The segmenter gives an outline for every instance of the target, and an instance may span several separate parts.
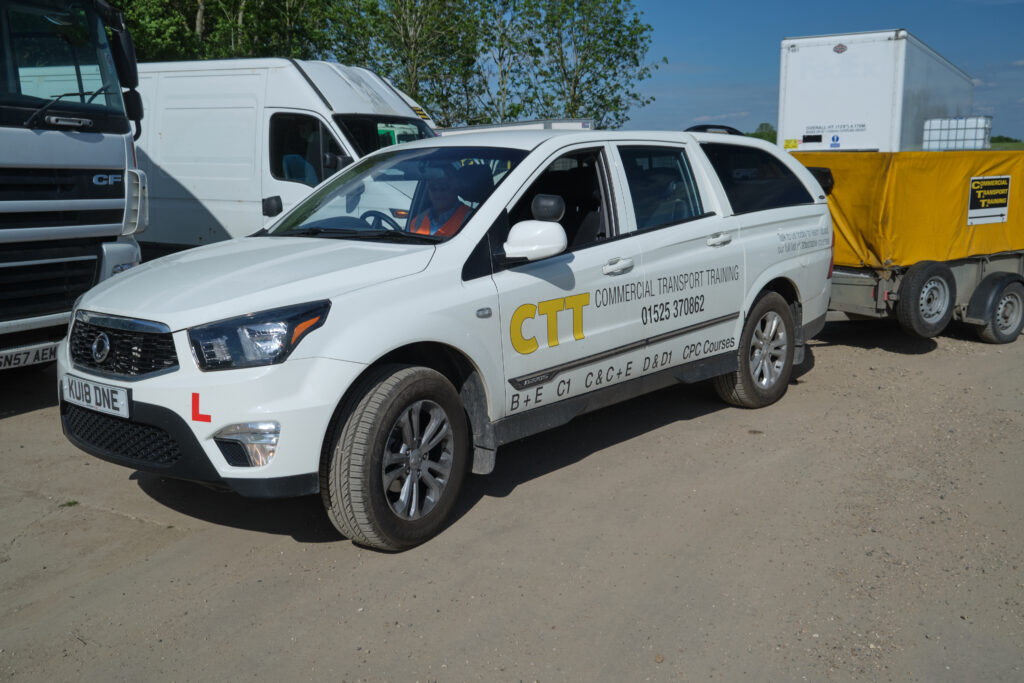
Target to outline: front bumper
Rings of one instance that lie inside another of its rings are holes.
[[[204,373],[199,371],[187,350],[184,333],[176,333],[175,344],[181,364],[177,370],[132,381],[107,377],[71,365],[66,341],[58,350],[58,388],[62,426],[67,439],[86,452],[113,463],[158,475],[222,486],[250,497],[286,497],[317,493],[321,454],[329,424],[343,394],[365,366],[331,359],[291,359],[279,365]],[[280,424],[280,437],[274,457],[267,465],[256,467],[230,465],[213,436],[227,425],[269,421]],[[67,374],[129,390],[129,419],[85,409],[64,400],[62,382]]]

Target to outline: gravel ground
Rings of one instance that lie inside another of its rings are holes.
[[[757,412],[724,407],[706,386],[673,388],[580,418],[572,424],[501,449],[493,475],[469,478],[452,525],[433,541],[400,555],[357,548],[334,532],[315,497],[260,502],[138,473],[97,460],[73,448],[60,434],[53,369],[0,373],[0,676],[15,680],[222,680],[447,681],[693,680],[1024,681],[1024,462],[1023,455],[1024,341],[997,347],[976,342],[969,330],[955,329],[935,340],[913,340],[888,323],[832,322],[826,327],[782,402]]]

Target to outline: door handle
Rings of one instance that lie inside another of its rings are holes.
[[[631,271],[634,265],[633,259],[628,258],[613,257],[602,268],[602,273],[606,275],[618,275]]]
[[[714,247],[723,246],[729,244],[732,240],[732,236],[727,233],[715,233],[706,240],[707,245]]]

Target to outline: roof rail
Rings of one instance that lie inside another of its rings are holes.
[[[686,129],[686,132],[705,132],[744,136],[745,134],[735,128],[726,125],[708,124],[701,124],[692,126]]]

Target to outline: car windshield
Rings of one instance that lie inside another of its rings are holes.
[[[525,150],[484,147],[443,147],[410,149],[398,146],[356,163],[315,192],[272,228],[270,235],[435,242],[453,237],[507,175],[527,154]]]
[[[33,116],[34,112],[91,117],[113,117],[125,120],[123,100],[103,25],[93,9],[84,3],[69,3],[62,9],[40,3],[0,3],[0,31],[4,48],[0,55],[0,125],[16,125],[45,126],[45,116]]]

